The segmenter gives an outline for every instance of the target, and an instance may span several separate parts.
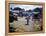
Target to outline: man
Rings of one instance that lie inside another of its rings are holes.
[[[29,14],[26,18],[27,20],[27,24],[25,25],[29,25],[29,23],[30,16]]]

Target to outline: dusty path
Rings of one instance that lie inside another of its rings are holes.
[[[22,27],[27,31],[33,31],[34,30],[33,25],[34,27],[34,24],[31,18],[30,17],[29,24],[30,25],[24,25],[28,22],[27,21],[25,18],[27,17],[21,17],[23,18],[19,17],[18,16],[18,21],[15,21],[15,25],[14,23],[15,27]]]

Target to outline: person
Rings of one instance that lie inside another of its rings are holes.
[[[9,32],[15,32],[14,23],[13,24],[14,20],[14,17],[12,12],[9,12]]]
[[[14,15],[14,20],[17,21],[18,21],[18,16],[15,12],[13,15]]]
[[[28,16],[26,18],[27,20],[27,24],[25,25],[29,25],[29,22],[30,16]]]
[[[12,12],[9,12],[9,21],[11,24],[14,20],[14,17]]]

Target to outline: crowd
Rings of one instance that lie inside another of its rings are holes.
[[[32,17],[32,22],[33,20],[36,25],[39,25],[37,24],[36,24],[38,20],[38,24],[39,22],[41,25],[40,28],[40,30],[44,29],[42,27],[42,23],[40,22],[42,22],[42,16],[39,14],[34,14]],[[19,15],[15,13],[9,12],[9,23],[12,23],[14,21],[18,21],[18,16],[21,17],[23,17],[22,13],[21,15],[20,13]],[[25,19],[27,20],[27,24],[24,25],[29,25],[30,16],[32,15],[28,15],[24,17],[26,17]],[[13,31],[14,32],[16,28],[11,26],[11,28],[9,25],[10,31],[11,33]],[[39,18],[40,16],[41,18]],[[39,29],[39,28],[38,27],[38,29]]]

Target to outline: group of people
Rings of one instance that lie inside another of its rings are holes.
[[[9,18],[9,22],[13,22],[14,20],[17,21],[18,21],[18,14],[10,12],[9,15],[10,13]],[[32,16],[32,19],[33,21],[38,20],[39,21],[40,20],[38,16],[40,14],[36,14]],[[27,21],[27,25],[26,23],[27,26],[29,24],[30,16],[32,15],[27,15],[29,16],[25,16]]]
[[[9,15],[9,21],[11,24],[14,20],[17,21],[18,21],[18,14],[10,12]],[[38,14],[34,14],[36,15],[32,16],[32,21],[39,21],[40,20],[38,16]],[[27,24],[24,25],[29,25],[30,16],[32,15],[28,15],[27,17],[26,15]],[[41,28],[42,30],[42,27]]]

